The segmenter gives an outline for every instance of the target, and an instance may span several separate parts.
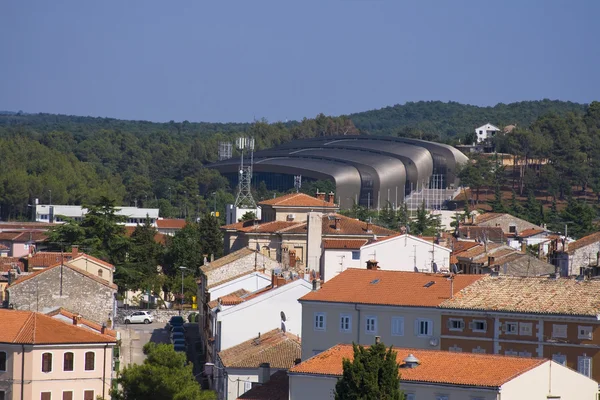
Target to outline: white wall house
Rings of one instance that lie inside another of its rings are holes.
[[[38,222],[53,222],[58,223],[65,222],[58,216],[64,216],[80,222],[87,213],[88,209],[81,206],[73,205],[47,205],[37,204],[35,207],[35,220]],[[116,207],[116,214],[126,218],[125,226],[135,226],[139,224],[143,224],[148,217],[153,225],[159,217],[159,209],[149,208],[125,207]]]
[[[255,337],[260,332],[267,332],[279,327],[286,332],[297,335],[301,335],[302,309],[298,300],[312,290],[312,284],[300,277],[296,280],[281,286],[276,287],[234,306],[228,308],[222,311],[212,310],[213,333],[215,331],[216,350],[221,351]]]
[[[480,143],[488,139],[490,139],[494,137],[500,130],[499,128],[489,123],[486,124],[475,129],[475,132],[477,136],[477,143]]]
[[[396,361],[399,365],[400,386],[407,400],[417,400],[424,399],[447,400],[463,399],[468,400],[545,400],[550,399],[571,400],[596,399],[598,389],[597,382],[569,368],[550,360],[471,353],[459,353],[440,351],[393,348],[397,352]],[[343,375],[342,359],[353,359],[353,350],[350,344],[336,346],[288,370],[289,382],[289,400],[332,398],[338,378]]]
[[[361,247],[360,252],[360,266],[365,269],[367,260],[376,260],[380,269],[393,271],[434,272],[431,265],[435,262],[439,271],[444,270],[448,273],[451,250],[447,248],[408,234],[404,234],[398,236],[386,238]]]
[[[207,289],[210,295],[210,299],[214,300],[242,289],[250,293],[263,289],[270,285],[272,283],[271,276],[265,274],[261,272],[253,272],[232,280],[228,281]]]

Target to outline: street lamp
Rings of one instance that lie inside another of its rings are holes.
[[[181,312],[183,308],[184,296],[184,272],[187,268],[183,266],[178,267],[181,271],[181,305],[179,314],[181,315]]]
[[[216,213],[216,208],[217,194],[218,193],[214,192],[212,194],[214,198],[214,207],[213,212],[214,210],[214,214],[215,218],[217,216]]]

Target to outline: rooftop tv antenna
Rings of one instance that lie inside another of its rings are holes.
[[[302,183],[302,175],[295,175],[294,178],[294,186],[296,190],[296,194],[297,193],[300,191]]]
[[[254,138],[240,137],[236,141],[236,147],[241,153],[240,159],[239,178],[238,191],[235,203],[235,207],[240,208],[257,208],[256,203],[251,193],[251,183],[253,168],[253,153],[255,145]],[[250,162],[245,164],[244,163],[244,152],[245,150],[249,152],[250,156]]]

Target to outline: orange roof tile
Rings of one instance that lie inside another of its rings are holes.
[[[47,239],[47,235],[45,232],[37,231],[4,231],[0,233],[0,240],[4,240],[16,242],[26,242],[30,241],[37,242],[42,242]]]
[[[568,244],[568,248],[567,253],[571,253],[580,248],[592,244],[596,242],[600,242],[600,232],[596,232],[594,233],[589,235]]]
[[[184,219],[157,219],[156,222],[157,228],[164,229],[181,229],[185,226],[187,221]]]
[[[269,381],[263,384],[253,386],[252,389],[241,395],[238,399],[243,400],[289,400],[289,379],[286,370],[280,370],[271,375]]]
[[[279,328],[262,334],[259,338],[254,338],[227,349],[219,352],[219,356],[225,368],[257,368],[262,363],[269,363],[271,368],[278,369],[290,369],[294,364],[295,360],[301,358],[301,347],[300,340],[298,336],[283,332]]]
[[[92,343],[116,343],[116,338],[109,335],[94,332],[88,329],[68,324],[43,314],[30,311],[20,311],[16,310],[0,309],[0,317],[3,327],[0,331],[0,343],[37,344],[69,344]]]
[[[299,301],[307,301],[369,304],[403,306],[428,307],[435,307],[450,297],[450,282],[447,276],[442,274],[421,273],[400,271],[392,271],[357,269],[350,268],[344,271],[324,284],[320,290],[311,292],[302,297]],[[481,275],[454,275],[453,291],[456,293],[470,284],[484,277]],[[434,283],[426,286],[430,282]]]
[[[451,352],[446,351],[400,348],[394,348],[397,363],[402,366],[404,358],[411,354],[415,356],[421,363],[415,368],[399,368],[400,382],[410,382],[459,386],[484,387],[499,387],[526,372],[548,361],[544,359],[482,354]],[[341,376],[343,371],[342,363],[343,359],[353,360],[353,346],[348,344],[339,344],[309,359],[290,369],[288,374],[300,374]]]
[[[19,267],[23,272],[24,270],[24,266],[23,262],[21,262],[19,258],[15,257],[0,257],[0,272],[7,272],[16,267]]]
[[[324,239],[323,242],[323,249],[350,249],[357,250],[359,249],[368,242],[366,239]]]
[[[476,216],[475,219],[475,223],[478,224],[486,222],[492,220],[506,214],[500,213],[495,213],[487,212],[489,213],[484,213]]]
[[[530,229],[526,229],[520,232],[518,232],[517,237],[525,238],[528,237],[536,235],[547,231],[543,230],[543,229],[532,228],[528,228]]]
[[[116,290],[119,288],[116,285],[83,270],[74,266],[72,266],[67,263],[62,266],[68,268],[87,277],[92,279],[97,282]],[[60,267],[61,263],[59,263],[42,270],[37,271],[28,275],[23,276],[19,277],[16,281],[11,284],[10,287],[19,284],[23,282],[34,278],[55,268]]]
[[[506,276],[502,275],[497,277],[487,276],[464,288],[451,299],[446,300],[440,304],[440,308],[478,310],[543,314],[591,316],[595,317],[600,314],[600,281],[594,280],[585,280],[580,282],[575,279],[567,278],[529,277]]]
[[[70,320],[71,321],[67,321],[60,319],[54,318],[62,322],[72,324],[72,318],[79,315],[61,307],[61,308],[52,311],[45,314],[51,317],[62,316]],[[95,331],[100,332],[102,328],[102,325],[92,321],[86,319],[79,316],[78,325],[91,329]],[[105,334],[117,338],[117,331],[110,329],[106,329]]]
[[[63,259],[65,263],[72,259],[72,253],[50,252],[38,252],[30,257],[25,259],[27,262],[29,272],[30,271],[35,268],[46,268],[57,263],[60,263]]]
[[[223,305],[226,306],[236,305],[241,303],[244,301],[243,297],[249,295],[247,294],[251,293],[244,289],[240,289],[229,294],[222,296],[215,300],[210,301],[208,304],[209,308],[212,309],[218,306],[219,302]]]
[[[261,201],[258,205],[270,205],[276,207],[299,207],[340,208],[336,205],[328,202],[306,194],[302,193],[291,193],[272,199]]]
[[[458,254],[464,251],[468,250],[472,248],[480,245],[480,243],[473,241],[457,240],[453,241],[453,254]]]

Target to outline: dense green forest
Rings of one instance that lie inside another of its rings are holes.
[[[499,137],[498,147],[521,158],[546,157],[553,161],[546,170],[534,172],[548,178],[543,180],[531,178],[530,167],[518,179],[518,192],[550,189],[562,196],[568,195],[569,185],[600,188],[595,161],[598,134],[596,110],[587,106],[566,102],[544,100],[486,107],[437,102],[419,102],[346,116],[330,117],[320,114],[316,118],[284,123],[269,123],[263,120],[252,123],[229,124],[178,122],[158,123],[100,118],[44,114],[5,113],[0,115],[0,219],[30,219],[30,205],[36,197],[43,203],[64,204],[90,204],[105,196],[115,200],[115,204],[159,207],[163,217],[194,217],[212,210],[216,201],[218,210],[223,210],[226,203],[233,202],[233,190],[222,176],[204,166],[217,159],[219,141],[232,141],[239,134],[254,136],[258,150],[274,146],[294,139],[343,134],[380,134],[419,137],[452,142],[470,135],[474,128],[488,121],[499,126],[517,122],[519,132],[502,142]],[[542,141],[543,146],[527,146],[529,136]],[[258,198],[264,198],[273,194],[262,190],[258,184]],[[533,180],[536,185],[525,187],[525,183]]]

